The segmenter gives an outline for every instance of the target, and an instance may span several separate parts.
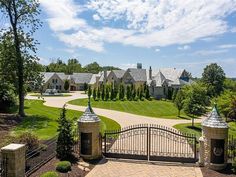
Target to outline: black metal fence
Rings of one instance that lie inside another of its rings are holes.
[[[8,159],[4,157],[5,158],[1,158],[0,156],[0,177],[7,177],[7,167]]]
[[[57,137],[55,137],[51,139],[46,141],[38,148],[34,150],[27,153],[26,156],[26,176],[29,176],[49,161],[56,156]],[[77,135],[75,133],[74,138],[74,142],[73,151],[74,155],[78,155],[79,153],[79,140]]]
[[[135,159],[148,160],[169,161],[182,162],[197,162],[197,150],[196,143],[197,143],[195,135],[189,134],[183,134],[178,131],[174,129],[162,126],[157,125],[153,125],[141,124],[127,127],[120,130],[106,131],[104,135],[103,149],[104,155],[108,157],[121,158]]]
[[[228,138],[228,162],[231,163],[235,161],[236,161],[236,137],[235,137],[232,135],[231,134]]]

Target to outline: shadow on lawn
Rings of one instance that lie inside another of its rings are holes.
[[[194,130],[198,132],[201,132],[203,130],[199,127],[193,126],[187,126],[187,128]]]
[[[49,119],[49,118],[45,116],[35,115],[32,115],[24,117],[23,121],[17,126],[16,130],[34,129],[40,129],[45,128],[48,124],[48,123],[52,121],[52,119]]]

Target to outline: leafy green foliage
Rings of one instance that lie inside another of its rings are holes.
[[[232,79],[226,78],[224,81],[224,86],[223,86],[225,90],[229,90],[235,92],[236,92],[236,81]]]
[[[95,87],[93,90],[93,99],[96,100],[97,98],[97,89]]]
[[[65,104],[64,106],[61,113],[60,117],[58,121],[59,127],[58,125],[58,129],[59,135],[58,136],[56,152],[57,152],[57,157],[60,159],[66,159],[71,157],[72,155],[72,149],[74,141],[73,142],[72,127],[72,123],[68,120],[66,118],[66,113]]]
[[[86,83],[84,83],[84,87],[83,85],[85,93],[87,93],[88,89],[88,84]]]
[[[176,94],[174,101],[174,103],[176,107],[178,110],[178,116],[180,116],[180,112],[183,108],[184,104],[184,92],[180,89]]]
[[[60,161],[62,162],[58,162],[56,165],[56,169],[58,172],[67,173],[69,171],[71,171],[71,163],[68,161]]]
[[[102,85],[102,92],[101,97],[104,102],[105,99],[105,87],[106,86]]]
[[[225,90],[217,99],[217,103],[220,113],[221,113],[227,118],[236,119],[236,92],[228,91],[230,90]]]
[[[99,86],[97,92],[97,96],[98,102],[100,100],[101,96],[100,87]]]
[[[39,176],[42,177],[59,177],[59,176],[56,172],[52,171],[48,171],[50,172],[43,173],[43,174]]]
[[[17,137],[17,139],[18,143],[25,144],[26,144],[27,150],[30,151],[39,147],[40,143],[39,144],[39,140],[37,136],[29,132],[25,132],[21,134]]]
[[[65,80],[64,87],[64,88],[67,92],[69,88],[69,80]]]
[[[88,97],[90,98],[92,94],[92,90],[90,84],[88,87]]]
[[[108,101],[109,99],[109,87],[110,86],[106,85],[105,96],[105,100]]]
[[[211,96],[216,96],[220,94],[223,90],[223,86],[225,78],[225,74],[222,68],[215,63],[211,63],[213,64],[207,65],[204,69],[204,71],[202,75],[202,81],[207,87],[208,95]]]
[[[10,109],[11,108],[15,106],[16,102],[16,96],[14,90],[14,88],[12,84],[5,82],[4,82],[0,80],[0,112],[8,112]]]

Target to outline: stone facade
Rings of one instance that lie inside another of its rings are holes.
[[[215,105],[212,111],[210,116],[205,120],[202,123],[202,136],[200,139],[200,153],[199,164],[202,166],[206,166],[214,170],[221,170],[225,168],[227,164],[227,159],[228,131],[228,126],[226,122],[221,118],[219,113],[218,112],[216,105]]]
[[[98,159],[102,157],[102,141],[100,131],[100,120],[97,116],[93,111],[90,104],[90,102],[89,100],[88,107],[84,113],[78,121],[78,125],[80,141],[80,155],[83,159],[88,160]]]
[[[25,149],[26,151],[25,145],[21,144],[11,144],[7,146],[6,146],[1,149],[1,153],[2,157],[7,159],[7,164],[6,169],[7,173],[7,177],[24,177],[25,175]]]

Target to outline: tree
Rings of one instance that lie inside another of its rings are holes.
[[[236,96],[233,96],[231,102],[230,107],[229,118],[233,120],[236,120]]]
[[[184,93],[181,89],[179,90],[178,91],[174,100],[174,103],[176,107],[178,110],[178,118],[180,116],[180,112],[183,108],[184,104]]]
[[[114,98],[114,88],[111,88],[110,100],[114,100],[115,96]]]
[[[102,91],[101,95],[103,102],[105,99],[105,87],[103,83],[102,87]]]
[[[87,93],[88,89],[88,85],[85,81],[83,88],[84,86],[85,95]]]
[[[232,79],[226,78],[224,81],[224,85],[223,86],[225,90],[228,90],[236,92],[236,81]]]
[[[127,100],[129,100],[130,102],[131,98],[131,88],[128,84],[127,86],[126,96]]]
[[[148,101],[150,99],[150,95],[148,86],[146,86],[145,97]]]
[[[13,85],[7,82],[2,82],[0,79],[0,112],[8,112],[8,111],[11,107],[15,106],[16,102],[16,96],[15,94]]]
[[[30,62],[37,59],[37,57],[31,54],[36,52],[35,42],[33,38],[33,34],[39,26],[41,22],[37,18],[40,12],[39,8],[39,4],[37,0],[23,0],[19,1],[15,0],[0,0],[0,9],[6,16],[9,20],[10,27],[7,33],[11,34],[13,40],[14,48],[14,53],[16,61],[17,70],[17,81],[18,85],[17,89],[19,101],[19,112],[18,112],[20,116],[25,116],[24,109],[24,98],[25,94],[24,85],[24,65],[28,62]]]
[[[122,100],[123,102],[125,93],[124,86],[124,84],[122,84],[124,83],[120,84],[119,95],[119,100]]]
[[[203,84],[197,83],[186,86],[185,86],[182,88],[184,93],[185,93],[184,107],[185,114],[186,113],[192,117],[192,126],[194,126],[194,118],[195,116],[199,116],[206,112],[206,107],[209,103],[209,99],[207,95],[207,91],[206,87]]]
[[[97,99],[100,100],[101,95],[100,88],[101,87],[98,87],[97,94]]]
[[[67,92],[69,88],[69,80],[65,80],[64,87],[64,88]]]
[[[67,63],[66,70],[65,74],[66,72],[66,74],[70,74],[82,72],[82,67],[78,60],[76,59],[69,59]]]
[[[207,65],[204,69],[204,71],[202,75],[202,80],[204,84],[206,84],[209,97],[210,96],[216,96],[220,94],[223,90],[223,85],[225,78],[225,74],[222,68],[215,63],[211,63],[213,64]]]
[[[88,89],[88,97],[91,97],[92,93],[91,86],[89,84]]]
[[[106,85],[105,96],[105,100],[108,101],[109,99],[109,87],[110,86]]]
[[[97,98],[97,91],[95,87],[93,90],[93,98],[95,102]]]
[[[37,91],[39,91],[42,96],[43,88],[44,83],[45,85],[44,76],[42,74],[39,74],[35,79],[32,84],[32,90]]]
[[[74,143],[73,139],[72,130],[72,124],[68,119],[67,121],[66,115],[66,111],[65,104],[62,109],[62,111],[58,120],[58,129],[57,131],[59,132],[57,142],[56,153],[57,151],[57,157],[62,160],[64,160],[70,158],[72,154],[72,148]]]
[[[226,119],[228,118],[232,118],[235,119],[234,114],[235,109],[235,105],[236,93],[229,90],[225,90],[217,99],[217,103],[220,113],[223,114]]]
[[[99,72],[100,70],[101,72],[101,68],[97,62],[92,62],[94,63],[89,64],[84,67],[84,71],[86,72],[89,72],[95,74]]]

